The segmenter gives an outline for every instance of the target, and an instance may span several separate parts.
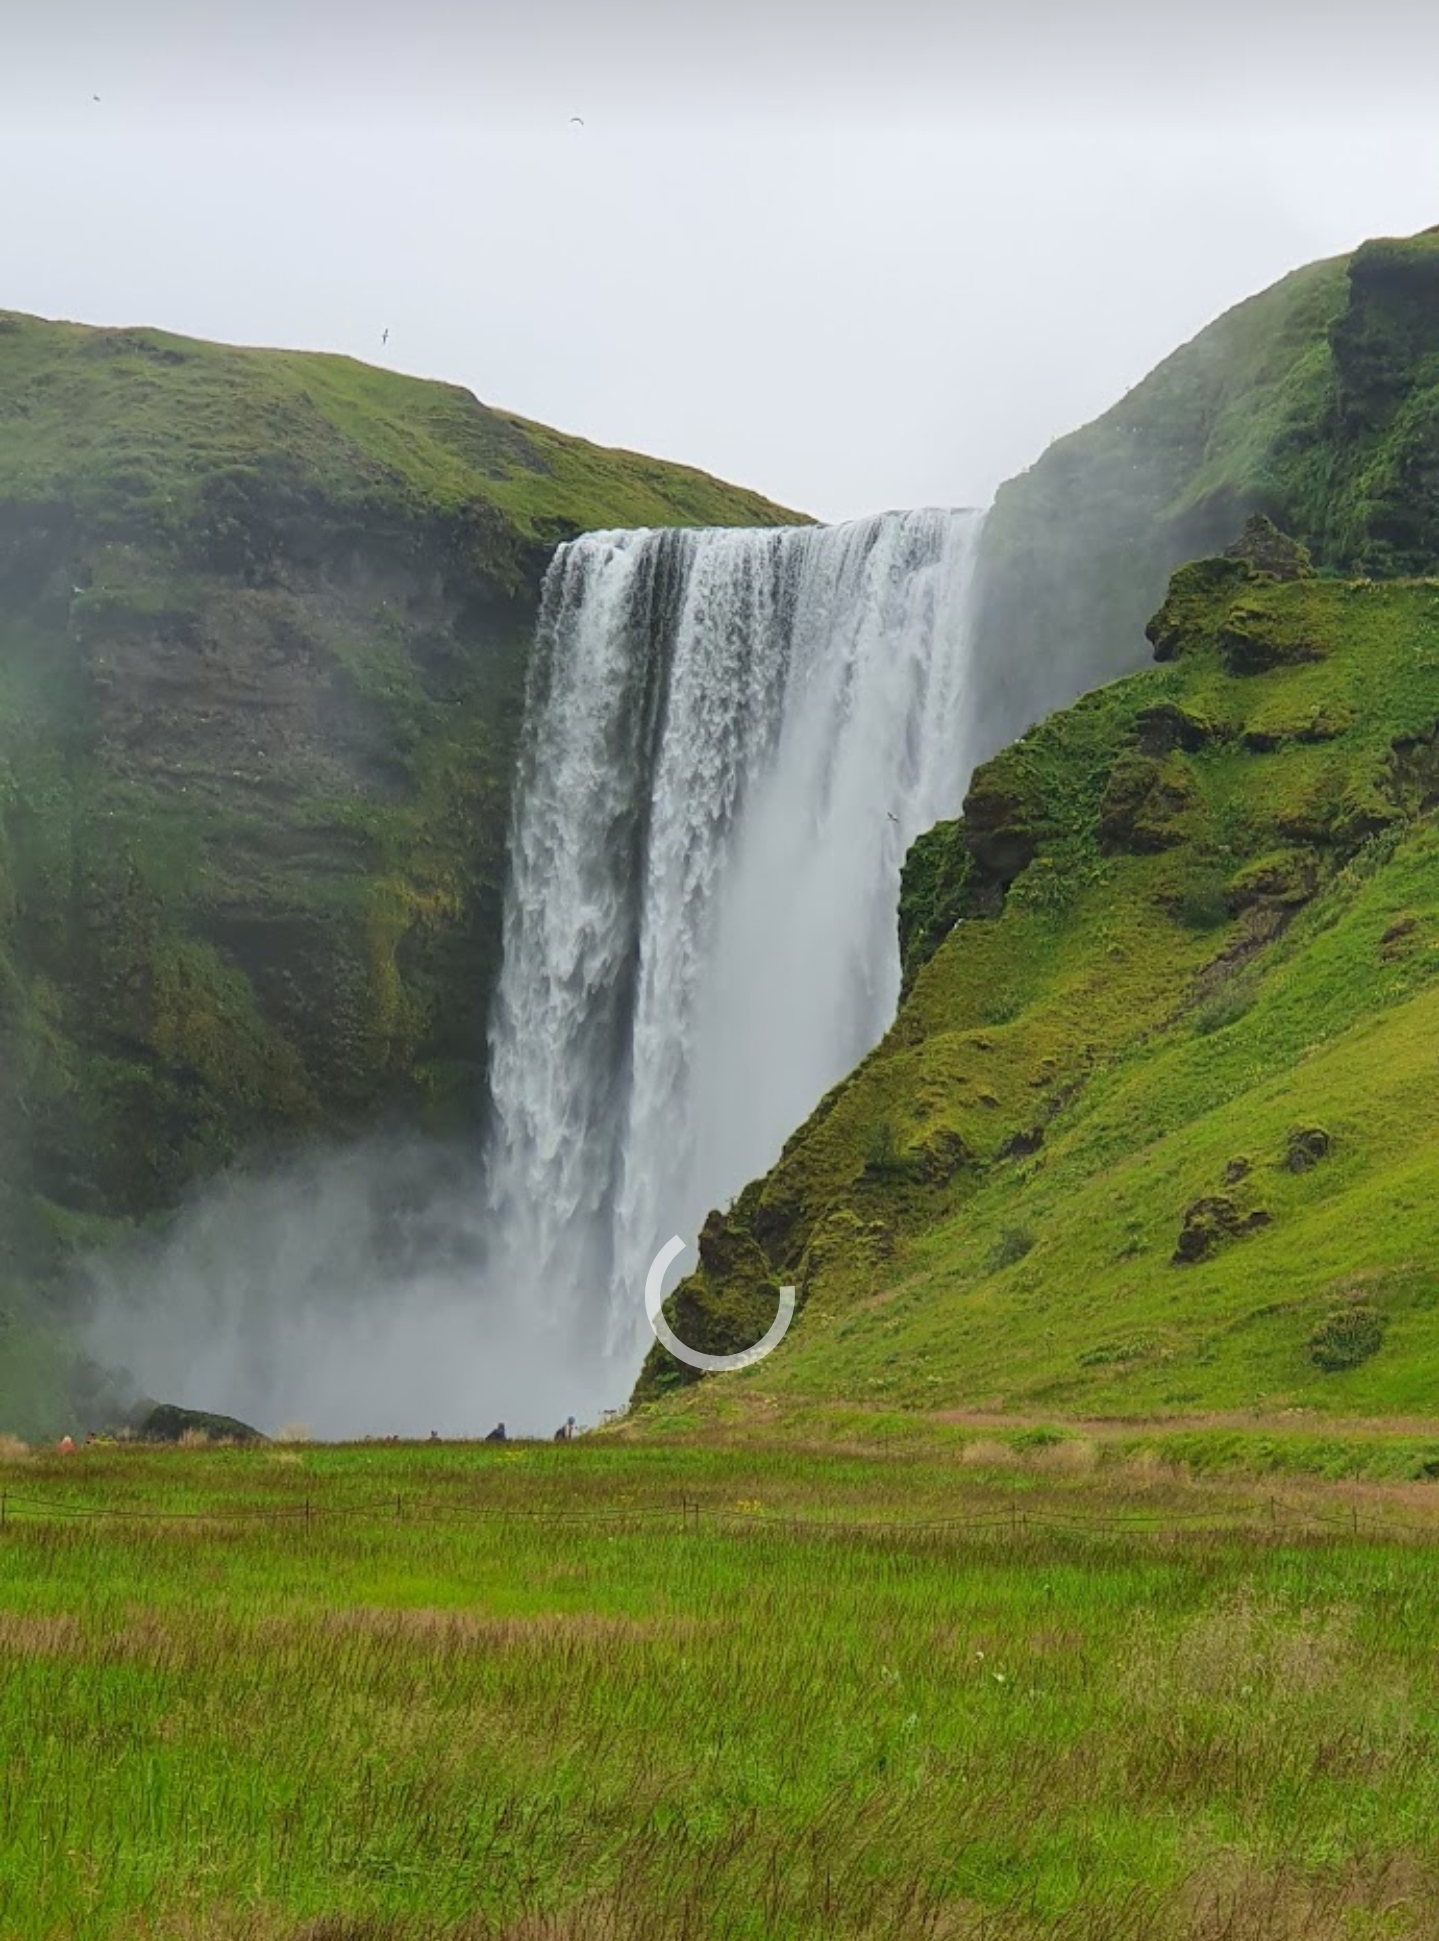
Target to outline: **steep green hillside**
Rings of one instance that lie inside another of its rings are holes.
[[[145,330],[95,330],[0,313],[0,1326],[10,1373],[44,1348],[24,1334],[14,1283],[43,1276],[72,1242],[172,1202],[186,1182],[260,1140],[392,1114],[450,1124],[479,1108],[486,998],[496,959],[512,754],[540,580],[555,539],[583,528],[638,523],[775,523],[790,514],[693,471],[598,448],[486,408],[461,388],[398,377],[342,358],[220,348]]]
[[[978,606],[978,704],[997,746],[1081,688],[1143,664],[1142,630],[1174,566],[1223,546],[1251,512],[1264,512],[1305,542],[1325,569],[1383,576],[1439,571],[1439,232],[1368,242],[1351,256],[1308,265],[1230,311],[1176,352],[1095,423],[1056,442],[1030,470],[1001,488],[985,532]]]
[[[1105,688],[1049,720],[976,772],[961,821],[921,839],[907,869],[903,932],[911,987],[888,1037],[793,1138],[773,1171],[706,1227],[701,1268],[670,1303],[677,1331],[696,1346],[725,1350],[755,1338],[774,1313],[774,1284],[795,1281],[803,1304],[787,1345],[737,1380],[759,1390],[943,1408],[980,1404],[1117,1414],[1255,1405],[1360,1412],[1431,1409],[1439,1384],[1439,637],[1439,580],[1322,579],[1261,532],[1242,558],[1210,559],[1180,570],[1150,631],[1161,665]],[[651,1396],[682,1376],[657,1350],[641,1383]]]

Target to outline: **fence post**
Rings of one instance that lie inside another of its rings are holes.
[[[6,1526],[7,1511],[8,1491],[0,1489],[0,1530]]]

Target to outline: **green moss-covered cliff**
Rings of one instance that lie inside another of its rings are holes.
[[[1407,239],[1370,241],[1352,255],[1307,266],[1231,310],[1171,356],[1098,421],[1056,442],[1030,470],[1000,489],[985,532],[978,603],[977,704],[996,747],[1076,691],[1144,663],[1143,629],[1176,565],[1222,548],[1252,512],[1266,514],[1305,543],[1322,569],[1387,576],[1439,568],[1439,232]]]
[[[172,1203],[186,1183],[256,1143],[393,1114],[435,1125],[463,1122],[482,1099],[486,998],[496,963],[513,749],[540,581],[555,541],[582,529],[628,524],[773,523],[789,516],[756,496],[682,468],[586,444],[483,406],[462,388],[401,378],[342,358],[223,348],[145,330],[96,330],[0,313],[0,1328],[17,1328],[4,1288],[44,1274],[73,1242]]]
[[[802,1307],[784,1345],[733,1382],[756,1391],[932,1409],[1003,1406],[1117,1415],[1265,1405],[1353,1413],[1432,1410],[1439,1355],[1439,578],[1324,578],[1262,528],[1237,553],[1182,568],[1149,632],[1160,662],[1056,714],[976,771],[962,820],[921,841],[907,871],[904,940],[911,984],[888,1036],[791,1139],[776,1167],[707,1224],[699,1269],[669,1303],[676,1331],[696,1347],[727,1352],[754,1340],[773,1317],[778,1284],[796,1284]],[[656,1348],[639,1392],[657,1398],[689,1374]]]

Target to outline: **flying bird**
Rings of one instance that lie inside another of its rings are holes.
[[[382,333],[382,345],[386,345],[388,341],[388,337],[390,333],[387,326]]]
[[[582,118],[576,115],[570,118],[570,124],[576,126],[583,128],[586,124]]]
[[[92,100],[96,103],[100,103],[101,97],[97,94],[92,95]]]
[[[892,812],[887,811],[886,813],[891,821],[897,824],[899,821],[899,817]]]

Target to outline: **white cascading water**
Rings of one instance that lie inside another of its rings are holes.
[[[959,809],[972,760],[966,703],[970,593],[980,516],[926,509],[829,528],[592,533],[560,549],[546,579],[513,829],[503,964],[491,1034],[494,1122],[488,1159],[492,1225],[491,1273],[564,1342],[569,1375],[593,1365],[596,1395],[613,1400],[648,1340],[641,1299],[647,1265],[672,1232],[692,1241],[705,1214],[774,1162],[783,1141],[888,1027],[899,994],[896,907],[901,859],[917,832]]]
[[[968,694],[969,589],[980,520],[972,514],[917,511],[830,529],[632,532],[586,536],[559,551],[546,582],[522,747],[501,977],[491,1035],[494,1116],[482,1190],[458,1155],[391,1138],[218,1183],[183,1214],[158,1251],[96,1261],[91,1351],[107,1366],[131,1368],[150,1393],[277,1428],[297,1420],[321,1436],[482,1433],[499,1417],[528,1434],[624,1401],[649,1338],[641,1300],[648,1263],[675,1232],[692,1244],[706,1213],[766,1169],[824,1092],[860,1059],[891,1020],[898,988],[896,906],[901,858],[916,832],[959,808],[975,749]]]

